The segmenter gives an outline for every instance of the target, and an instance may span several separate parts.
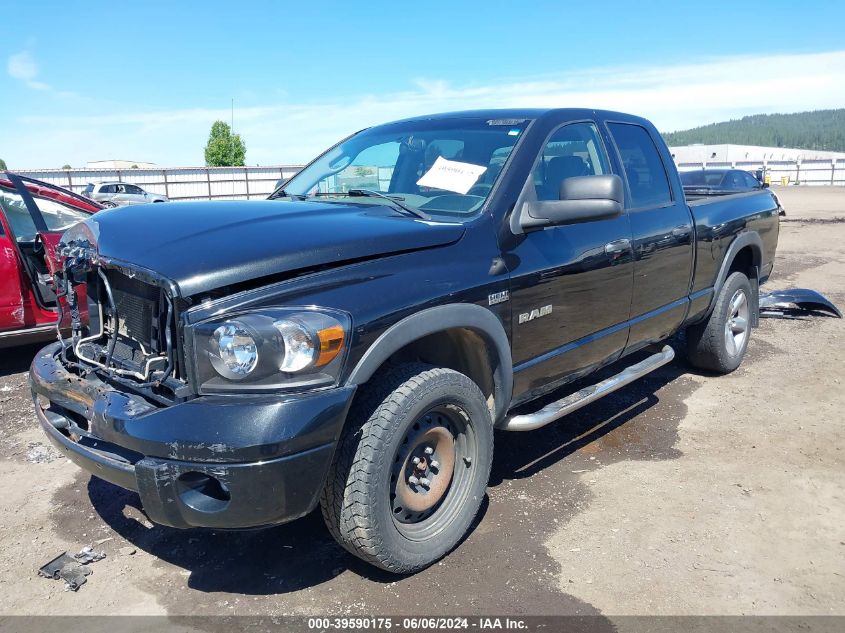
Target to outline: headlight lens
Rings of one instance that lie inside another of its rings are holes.
[[[274,322],[275,327],[281,334],[284,344],[285,351],[280,366],[280,370],[286,372],[298,372],[313,363],[316,354],[317,344],[312,334],[300,324],[288,319]]]
[[[279,368],[285,372],[298,372],[311,366],[321,367],[331,362],[343,348],[345,333],[341,324],[334,317],[315,312],[297,315],[274,322],[274,326],[282,336],[285,352]]]
[[[213,336],[217,346],[218,356],[211,359],[215,369],[224,377],[237,380],[245,378],[256,368],[258,361],[258,348],[255,340],[249,332],[240,324],[236,322],[228,322],[215,329]]]
[[[200,323],[192,327],[194,346],[195,374],[200,393],[247,391],[271,391],[296,388],[313,388],[336,384],[341,371],[352,321],[346,313],[318,308],[267,308],[259,311],[244,313],[223,321],[219,320]]]

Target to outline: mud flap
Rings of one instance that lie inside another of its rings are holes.
[[[798,288],[759,294],[759,306],[762,317],[782,317],[789,316],[797,311],[818,312],[826,313],[842,319],[842,313],[833,303],[820,293],[814,290],[802,288]]]

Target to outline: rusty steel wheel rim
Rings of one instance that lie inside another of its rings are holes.
[[[451,520],[464,501],[467,485],[471,478],[472,467],[476,453],[475,435],[469,417],[464,410],[453,404],[445,404],[428,410],[410,425],[397,449],[390,481],[390,508],[395,524],[407,538],[423,539],[438,531]]]
[[[418,430],[414,430],[404,452],[405,456],[401,461],[400,474],[396,479],[394,491],[394,513],[401,514],[397,509],[407,510],[414,514],[422,514],[431,510],[442,500],[451,483],[455,459],[455,444],[453,434],[446,427],[424,425]]]

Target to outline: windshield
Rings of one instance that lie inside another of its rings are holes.
[[[16,191],[0,186],[0,206],[6,217],[16,238],[20,242],[30,242],[34,240],[37,230],[30,214],[22,198]],[[88,218],[90,214],[84,212],[50,199],[32,195],[50,231],[60,232],[79,222]]]
[[[358,133],[328,151],[286,183],[282,195],[289,197],[319,197],[323,201],[342,196],[345,202],[364,202],[361,197],[353,197],[359,191],[378,192],[429,214],[445,214],[453,216],[472,216],[481,208],[515,145],[529,123],[527,119],[456,119],[423,120],[384,125]],[[377,197],[367,197],[366,204],[390,204],[390,200]]]

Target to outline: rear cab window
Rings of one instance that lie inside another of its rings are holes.
[[[742,173],[742,176],[745,181],[746,185],[749,189],[754,189],[760,187],[759,181],[751,175],[747,173]]]
[[[608,122],[608,127],[619,152],[625,173],[631,197],[631,208],[653,208],[672,204],[673,200],[667,172],[653,139],[646,129],[637,124]]]

